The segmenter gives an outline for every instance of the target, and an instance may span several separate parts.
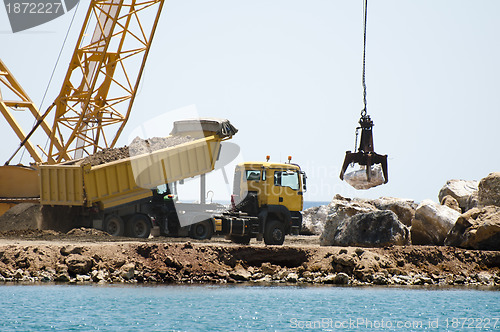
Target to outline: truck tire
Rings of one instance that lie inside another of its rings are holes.
[[[211,238],[213,234],[213,226],[211,221],[209,220],[205,220],[203,221],[202,221],[192,225],[190,231],[190,237],[194,239],[200,240],[211,239]]]
[[[140,214],[135,214],[128,220],[127,225],[127,235],[131,237],[138,238],[148,238],[150,234],[151,230],[151,223],[150,219],[146,215]]]
[[[243,236],[231,235],[230,238],[230,240],[234,243],[238,244],[247,245],[249,244],[251,239],[250,236]]]
[[[103,230],[113,236],[123,236],[125,232],[124,222],[122,218],[120,216],[116,215],[108,215],[105,219],[104,221]]]
[[[281,245],[284,243],[285,235],[285,229],[284,225],[281,221],[277,220],[271,220],[267,223],[266,228],[264,234],[264,241],[266,245]]]

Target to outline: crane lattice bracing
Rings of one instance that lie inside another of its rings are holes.
[[[55,107],[54,121],[51,133],[50,146],[48,150],[48,163],[59,163],[72,158],[79,158],[96,152],[102,149],[114,146],[128,119],[163,5],[164,0],[113,0],[99,1],[93,0],[90,5],[61,90],[52,107]],[[95,26],[94,31],[87,35],[87,27]],[[56,146],[59,140],[62,144],[62,150]]]
[[[28,151],[35,162],[42,162],[43,158],[38,152],[33,144],[29,140],[30,133],[26,134],[12,113],[12,110],[16,111],[23,110],[28,110],[35,119],[38,125],[43,129],[47,136],[51,136],[51,129],[45,118],[46,114],[42,115],[33,102],[3,62],[4,61],[0,60],[0,112],[4,117],[21,141],[21,146],[25,146]],[[62,146],[56,137],[53,143],[55,148],[62,151]]]

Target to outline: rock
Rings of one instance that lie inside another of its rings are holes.
[[[272,281],[272,277],[269,275],[265,275],[263,278],[255,280],[255,282],[270,283]]]
[[[341,272],[336,274],[333,282],[335,283],[333,284],[340,284],[345,285],[349,283],[349,276],[345,273]]]
[[[337,255],[333,256],[332,261],[332,266],[337,272],[341,272],[345,271],[351,273],[354,269],[359,260],[357,256],[355,255],[350,255],[346,253],[344,253]]]
[[[409,227],[411,226],[411,223],[414,218],[416,209],[418,205],[412,200],[388,197],[382,197],[371,202],[377,208],[381,210],[391,210],[397,215],[399,220],[405,225]]]
[[[478,191],[476,191],[468,198],[466,211],[470,210],[471,209],[479,206]]]
[[[320,245],[349,246],[362,246],[366,247],[396,245],[405,245],[410,244],[409,228],[401,223],[394,212],[390,211],[375,211],[373,212],[358,214],[352,217],[344,219],[338,226],[334,232],[325,232],[320,236]]]
[[[68,269],[67,265],[63,264],[57,263],[55,267],[55,272],[58,273],[68,273]]]
[[[22,279],[24,276],[24,271],[22,269],[18,269],[14,272],[13,277],[13,278],[18,279]]]
[[[77,282],[88,282],[92,281],[91,277],[88,275],[81,275],[77,274],[76,277]]]
[[[318,206],[307,209],[303,211],[303,220],[301,234],[308,235],[318,235],[322,233],[328,214],[328,205],[321,205],[323,206]]]
[[[370,204],[362,201],[353,200],[345,198],[337,194],[332,201],[327,207],[327,214],[324,221],[323,230],[320,237],[320,245],[332,245],[329,244],[337,231],[337,228],[341,222],[350,217],[358,214],[376,211],[376,208]]]
[[[476,208],[470,210],[460,216],[454,226],[449,233],[444,241],[445,245],[465,248],[470,249],[493,250],[500,250],[500,207],[494,206],[487,206],[480,209]]]
[[[460,207],[458,202],[455,198],[450,195],[447,195],[440,201],[442,206],[443,205],[446,206],[460,213],[462,213],[462,209]]]
[[[55,276],[54,281],[61,282],[69,282],[71,280],[69,275],[66,273],[60,273]]]
[[[458,180],[454,179],[446,182],[446,183],[441,189],[438,195],[439,202],[442,204],[442,201],[444,197],[449,195],[456,199],[459,205],[462,210],[461,212],[465,212],[467,210],[469,197],[474,194],[474,192],[478,190],[478,182],[476,181]]]
[[[488,284],[490,283],[492,279],[492,275],[487,272],[483,271],[479,273],[478,274],[476,277],[477,281],[483,284]]]
[[[99,282],[107,279],[108,274],[103,270],[95,270],[91,272],[91,277],[94,282]]]
[[[460,215],[460,213],[446,206],[440,205],[430,200],[423,200],[416,210],[415,218],[412,223],[411,232],[411,236],[412,244],[421,245],[443,245],[444,240]]]
[[[230,277],[236,280],[243,281],[248,281],[251,277],[251,273],[246,270],[241,264],[237,264],[234,269],[234,270],[230,272]]]
[[[384,273],[378,272],[373,275],[372,280],[373,284],[378,285],[386,285],[390,282],[389,281],[386,277]]]
[[[334,284],[335,279],[336,275],[330,273],[326,275],[323,279],[323,283],[328,284]]]
[[[181,263],[176,259],[171,256],[167,256],[164,261],[165,265],[172,267],[178,270],[180,270],[183,268],[183,264]]]
[[[124,279],[126,280],[130,280],[134,278],[135,268],[135,263],[128,263],[124,265],[121,268],[120,276]]]
[[[432,278],[422,275],[415,275],[412,282],[413,285],[430,285],[434,284],[434,282]]]
[[[361,281],[368,282],[372,282],[376,272],[381,272],[386,276],[385,272],[380,271],[382,266],[387,266],[390,264],[379,255],[375,253],[371,252],[365,252],[360,258],[356,265],[353,274]]]
[[[65,260],[65,262],[68,268],[68,272],[74,274],[85,274],[89,273],[93,263],[91,258],[85,256],[73,254],[70,254]]]
[[[12,271],[5,267],[0,266],[0,275],[4,277],[5,278],[12,278],[13,273],[12,272]]]
[[[296,283],[299,278],[298,274],[294,272],[289,273],[286,277],[285,280],[287,282]]]
[[[355,170],[344,175],[344,181],[353,187],[358,190],[365,190],[383,184],[385,180],[384,179],[382,168],[380,164],[376,164],[371,166],[370,171],[370,181],[368,181],[366,170],[366,166],[362,166],[359,170]]]
[[[268,262],[264,262],[263,264],[262,262],[261,269],[262,273],[268,275],[274,275],[278,268],[277,266],[273,265],[272,264]]]
[[[60,250],[61,255],[65,256],[69,256],[71,254],[82,254],[85,249],[82,247],[77,247],[70,245],[66,245],[68,246],[63,246]]]
[[[482,179],[479,183],[478,190],[478,202],[480,207],[491,205],[500,206],[500,172],[494,172],[496,173],[491,173],[486,177]]]

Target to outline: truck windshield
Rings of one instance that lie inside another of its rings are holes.
[[[276,186],[289,187],[294,190],[298,190],[299,188],[299,179],[298,174],[297,172],[283,171],[276,171],[274,175],[274,183]]]

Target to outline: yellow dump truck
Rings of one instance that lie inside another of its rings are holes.
[[[62,206],[71,207],[72,222],[76,225],[98,228],[117,236],[127,236],[144,238],[149,236],[152,227],[158,226],[163,233],[171,233],[169,229],[189,226],[210,217],[212,212],[209,204],[198,208],[193,204],[176,204],[168,185],[188,178],[207,173],[213,170],[221,149],[221,142],[231,138],[237,131],[228,120],[200,119],[176,121],[171,136],[189,138],[186,142],[173,146],[94,166],[84,162],[79,164],[75,162],[55,165],[43,165],[39,166],[40,190],[40,203],[45,206]],[[162,192],[157,189],[162,185],[166,189]]]

